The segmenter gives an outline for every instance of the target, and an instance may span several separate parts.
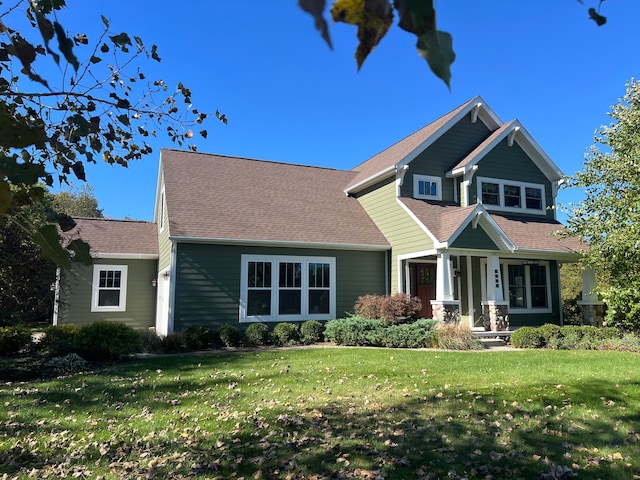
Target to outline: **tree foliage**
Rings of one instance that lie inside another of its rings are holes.
[[[64,190],[56,194],[52,195],[52,204],[53,208],[56,212],[68,215],[72,217],[76,217],[103,218],[103,211],[98,205],[98,201],[95,196],[93,189],[89,184],[83,184],[80,188],[74,187],[68,190]]]
[[[585,197],[580,203],[571,206],[568,226],[571,232],[580,236],[590,244],[590,249],[584,255],[586,263],[600,273],[603,283],[599,288],[599,292],[608,305],[607,320],[612,323],[629,328],[640,329],[640,228],[640,81],[632,80],[626,84],[626,94],[610,110],[611,123],[597,130],[594,144],[586,154],[583,171],[576,173],[569,186],[584,189]]]
[[[417,37],[416,50],[427,62],[432,72],[450,88],[451,72],[450,68],[456,57],[453,48],[453,40],[450,33],[437,29],[436,14],[433,0],[352,0],[335,0],[330,9],[330,14],[333,21],[358,26],[357,34],[359,42],[355,55],[358,70],[361,68],[366,58],[385,35],[393,23],[394,11],[398,18],[398,27]],[[314,17],[315,26],[329,46],[333,48],[328,25],[324,16],[327,0],[299,0],[299,6]],[[605,0],[599,0],[597,8],[592,7],[588,8],[588,16],[599,26],[606,24],[606,17],[600,14],[600,7]],[[583,0],[577,0],[583,4]]]
[[[77,179],[86,180],[85,165],[100,160],[124,166],[153,152],[147,140],[162,133],[179,145],[193,150],[194,128],[205,138],[208,132],[200,126],[209,115],[192,106],[190,90],[182,83],[171,89],[162,79],[148,79],[140,66],[146,61],[160,62],[157,46],[145,46],[142,39],[124,32],[112,31],[108,20],[102,16],[102,32],[97,39],[89,39],[85,33],[70,33],[58,20],[57,13],[65,7],[65,0],[15,0],[0,13],[0,215],[7,214],[20,207],[43,201],[46,188],[52,186],[55,180],[64,183]],[[69,217],[49,211],[49,223],[39,226],[29,225],[29,235],[40,247],[46,257],[66,267],[70,266],[70,252],[62,248],[55,223],[64,230],[74,226]],[[67,246],[77,258],[89,261],[87,248],[80,242]],[[226,123],[225,116],[215,112],[219,119]]]

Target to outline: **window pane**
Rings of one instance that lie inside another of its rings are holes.
[[[527,304],[525,281],[525,267],[522,265],[508,265],[509,285],[509,301],[510,307],[519,308],[526,308]]]
[[[279,290],[279,315],[292,315],[301,313],[301,290]]]
[[[542,191],[538,188],[534,188],[526,187],[525,191],[526,199],[526,209],[533,209],[542,210]]]
[[[301,288],[301,263],[293,262],[284,262],[279,264],[279,287],[288,287]]]
[[[329,298],[330,294],[329,290],[310,290],[309,293],[309,314],[326,314],[330,313],[330,309]]]
[[[106,285],[107,271],[103,271],[105,270],[99,272],[99,287],[106,287]]]
[[[544,308],[548,307],[547,296],[547,287],[533,287],[533,285],[531,289],[532,305],[533,308]]]
[[[482,203],[492,205],[500,205],[499,190],[499,184],[482,182]]]
[[[505,207],[512,207],[521,208],[521,190],[519,186],[508,185],[504,185],[504,197]]]
[[[419,190],[419,194],[423,196],[437,196],[437,183],[429,181],[422,181],[422,180],[418,182]]]
[[[116,307],[120,305],[120,290],[100,290],[98,293],[98,306],[105,307],[116,306]]]
[[[249,290],[247,298],[247,316],[267,316],[271,315],[271,290]]]
[[[248,262],[248,286],[258,288],[271,288],[271,262]]]
[[[330,288],[329,269],[329,264],[317,263],[309,263],[309,288]]]
[[[548,307],[546,279],[546,267],[543,265],[531,265],[530,269],[531,295],[532,299],[532,307]]]

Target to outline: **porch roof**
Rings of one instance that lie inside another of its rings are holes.
[[[133,255],[152,256],[158,256],[157,224],[143,221],[117,220],[98,218],[74,218],[76,227],[62,235],[69,241],[79,238],[88,243],[91,248],[91,256],[98,257],[104,254],[129,256]]]
[[[551,252],[572,253],[577,253],[585,249],[586,245],[580,241],[578,237],[565,237],[559,234],[566,231],[566,227],[563,224],[556,220],[544,217],[540,218],[505,215],[500,215],[493,213],[491,216],[495,222],[514,244],[518,250],[547,251]]]

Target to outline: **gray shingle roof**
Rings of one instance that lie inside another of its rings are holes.
[[[157,225],[150,222],[106,219],[100,218],[73,218],[76,222],[76,227],[65,233],[64,237],[70,240],[80,238],[91,245],[91,255],[98,256],[102,254],[143,255],[158,255]]]
[[[170,236],[197,239],[212,239],[257,242],[296,243],[389,248],[388,242],[355,198],[347,197],[342,190],[355,176],[354,172],[242,158],[164,149],[161,154],[161,166],[164,177],[166,205],[169,218]]]
[[[510,216],[505,215],[491,214],[492,218],[500,228],[508,237],[519,250],[533,250],[572,253],[584,250],[586,246],[576,237],[565,237],[555,234],[566,229],[560,222],[547,218],[541,218]]]

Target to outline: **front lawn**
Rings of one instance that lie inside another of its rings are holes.
[[[640,474],[640,356],[629,353],[588,351],[548,351],[456,352],[347,348],[312,348],[150,358],[116,365],[97,372],[49,381],[0,385],[0,477],[15,478],[269,478],[488,478],[569,478],[574,472],[581,479],[628,479]]]

